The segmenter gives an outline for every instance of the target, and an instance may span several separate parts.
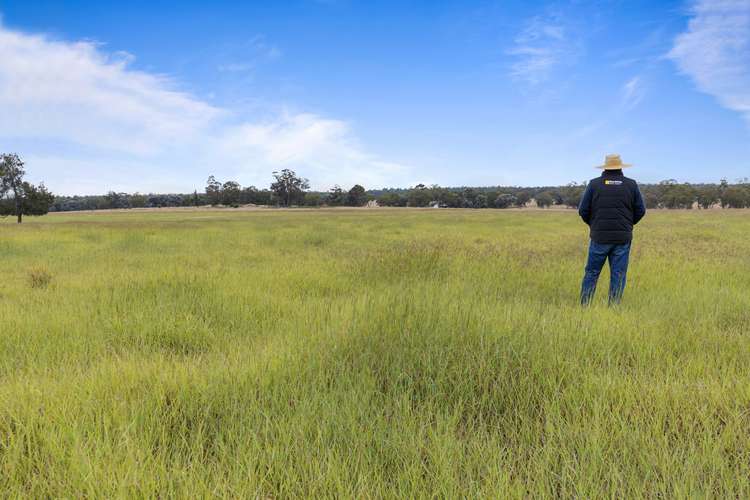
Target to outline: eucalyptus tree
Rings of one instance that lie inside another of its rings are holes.
[[[43,215],[48,213],[50,207],[54,201],[54,196],[45,188],[44,184],[36,186],[24,180],[25,172],[24,163],[17,154],[0,154],[0,216],[16,215],[18,224],[22,223],[23,215]]]
[[[284,169],[279,172],[273,172],[273,176],[275,180],[271,185],[270,189],[275,195],[280,205],[287,207],[297,203],[303,202],[305,193],[310,187],[308,179],[300,177],[293,171],[289,169]]]

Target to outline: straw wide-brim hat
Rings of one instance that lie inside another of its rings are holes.
[[[597,166],[596,168],[607,170],[618,170],[624,168],[631,167],[631,164],[627,164],[622,162],[620,155],[615,154],[611,154],[605,156],[605,164]]]

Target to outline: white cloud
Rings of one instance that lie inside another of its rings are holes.
[[[91,42],[66,43],[9,31],[0,26],[0,106],[6,118],[0,121],[0,136],[65,139],[76,143],[130,152],[149,153],[167,145],[178,143],[200,132],[206,122],[217,118],[221,111],[184,93],[174,90],[166,78],[128,69],[132,56],[111,57],[103,53]]]
[[[530,20],[514,41],[514,46],[506,53],[516,57],[516,62],[511,65],[511,75],[514,79],[535,85],[547,80],[555,67],[571,56],[572,48],[566,28],[558,16],[549,16],[545,17],[535,17]]]
[[[676,38],[668,57],[674,60],[680,70],[692,78],[700,90],[715,97],[722,106],[740,113],[750,122],[750,0],[699,0],[693,4],[687,30]]]
[[[408,172],[409,168],[399,164],[386,162],[366,152],[353,135],[348,124],[344,121],[323,118],[312,114],[284,114],[271,122],[243,124],[232,128],[221,138],[221,148],[224,154],[237,160],[253,158],[261,163],[282,168],[303,164],[315,172],[314,185],[330,187],[334,184],[350,185],[358,182],[369,186],[382,186]]]
[[[621,105],[624,110],[630,110],[636,107],[641,102],[645,95],[645,88],[643,83],[643,79],[639,76],[635,76],[627,81],[623,86],[622,89]]]
[[[89,42],[66,42],[9,30],[0,24],[0,104],[4,117],[0,122],[0,146],[16,150],[16,144],[30,145],[21,155],[37,159],[41,172],[29,161],[28,167],[35,177],[45,179],[52,190],[96,192],[111,189],[150,191],[167,189],[170,180],[175,191],[198,188],[210,172],[225,177],[236,174],[242,182],[266,185],[273,169],[289,167],[310,178],[314,187],[326,188],[334,183],[351,184],[358,182],[370,187],[399,182],[409,168],[385,161],[365,150],[346,122],[307,113],[280,113],[274,118],[260,122],[212,105],[178,88],[170,78],[132,69],[133,57],[127,54],[107,54],[99,45]],[[267,58],[279,57],[279,51],[260,37],[248,43]]]
[[[311,156],[326,155],[326,151],[334,144],[339,144],[347,139],[348,129],[346,124],[337,120],[326,120],[310,114],[298,114],[284,117],[274,122],[259,124],[246,124],[236,127],[225,137],[224,145],[228,152],[241,152],[248,149],[260,152],[267,161],[274,164],[285,165],[301,161]]]

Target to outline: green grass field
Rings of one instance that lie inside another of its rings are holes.
[[[4,496],[45,497],[219,496],[274,498],[309,497],[601,497],[750,496],[750,211],[652,211],[636,230],[628,286],[621,307],[606,308],[607,272],[603,273],[595,305],[585,311],[577,306],[588,233],[573,211],[394,210],[129,212],[46,216],[17,225],[8,219],[0,223],[0,490]]]

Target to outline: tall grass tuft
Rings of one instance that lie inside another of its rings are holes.
[[[52,280],[52,276],[46,268],[42,267],[36,267],[28,270],[28,282],[30,287],[38,289],[42,288],[46,288],[50,284]]]

